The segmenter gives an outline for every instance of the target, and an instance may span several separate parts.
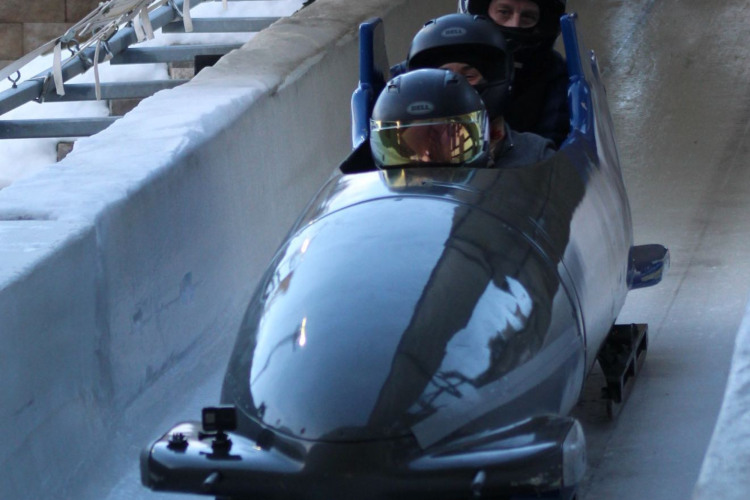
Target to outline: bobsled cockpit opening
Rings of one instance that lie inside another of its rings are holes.
[[[576,27],[578,17],[574,12],[561,17],[562,38],[557,47],[565,56],[569,78],[568,84],[567,103],[570,116],[570,125],[568,135],[553,157],[582,140],[592,146],[596,145],[596,133],[593,126],[597,120],[607,127],[612,127],[608,109],[596,101],[597,94],[604,94],[596,58],[583,42]],[[388,60],[384,42],[385,34],[382,19],[374,18],[360,25],[360,83],[352,98],[352,129],[353,151],[338,167],[343,174],[350,174],[377,171],[369,142],[370,136],[370,121],[374,105],[390,76]]]
[[[477,171],[484,169],[479,169],[460,167],[454,168],[420,168],[398,169],[390,169],[382,171],[381,175],[385,183],[389,189],[397,191],[417,187],[443,185],[468,185],[475,176]]]
[[[369,140],[363,140],[339,166],[339,170],[344,174],[354,174],[374,171],[378,170],[374,162],[370,145]]]

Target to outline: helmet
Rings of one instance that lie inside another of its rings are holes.
[[[510,47],[514,50],[532,48],[550,50],[560,33],[560,17],[565,14],[567,0],[531,0],[539,6],[540,12],[540,20],[534,28],[517,28],[501,27],[508,41]],[[492,0],[459,0],[459,12],[480,15],[489,15],[488,10]]]
[[[451,14],[429,21],[417,34],[412,42],[407,59],[407,66],[409,70],[424,68],[438,68],[447,63],[456,62],[468,64],[478,70],[484,78],[485,82],[475,85],[475,89],[479,92],[486,106],[491,120],[503,115],[510,100],[510,90],[513,77],[513,62],[508,52],[504,35],[497,25],[486,17],[463,14]]]
[[[483,100],[465,78],[450,71],[431,69],[423,69],[401,75],[388,82],[375,104],[371,120],[370,144],[375,164],[381,169],[415,167],[465,166],[475,168],[485,167],[489,159],[489,122]]]

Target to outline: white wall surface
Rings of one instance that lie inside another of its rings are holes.
[[[692,500],[747,500],[750,496],[750,305],[749,303],[737,337],[734,354],[723,405],[703,465]]]
[[[357,25],[372,16],[384,17],[392,63],[405,56],[411,37],[427,19],[455,10],[455,0],[317,0],[313,5],[273,26],[185,86],[153,96],[100,135],[78,141],[75,151],[62,162],[0,191],[0,380],[0,499],[64,498],[68,487],[92,470],[92,460],[106,450],[116,428],[166,375],[191,371],[187,361],[213,344],[231,339],[258,278],[291,224],[350,148],[349,101],[358,77]]]

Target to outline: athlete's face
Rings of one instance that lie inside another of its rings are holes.
[[[449,163],[453,158],[454,150],[461,139],[462,126],[459,124],[435,124],[409,128],[404,130],[401,137],[404,143],[413,151],[416,158],[419,162],[436,163]]]
[[[493,21],[499,25],[511,28],[533,28],[538,24],[540,17],[540,12],[538,4],[531,0],[492,0],[488,10],[488,14]]]
[[[462,76],[473,86],[483,82],[484,80],[483,75],[477,69],[470,65],[458,62],[453,62],[442,65],[440,69],[449,70]]]

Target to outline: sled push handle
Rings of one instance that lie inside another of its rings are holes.
[[[383,21],[379,18],[373,18],[361,24],[359,29],[360,41],[360,61],[359,84],[352,97],[352,144],[354,150],[369,139],[370,119],[375,102],[386,83],[390,78],[390,73],[385,42],[385,37]]]

